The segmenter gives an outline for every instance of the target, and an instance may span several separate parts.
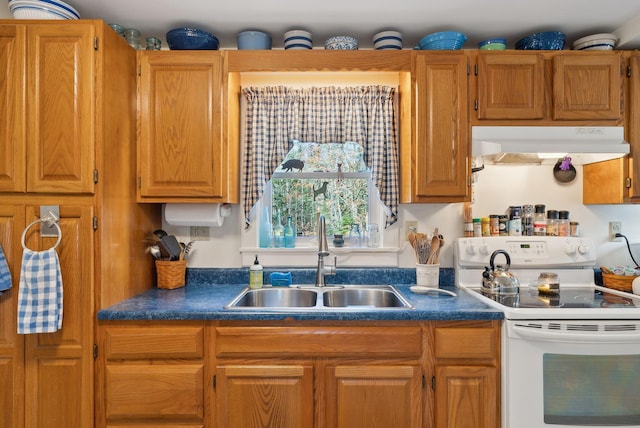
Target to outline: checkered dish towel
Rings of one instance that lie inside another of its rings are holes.
[[[11,276],[5,256],[1,245],[0,248],[0,295],[2,295],[2,292],[7,290],[12,287],[12,283]]]
[[[63,286],[58,256],[54,248],[45,251],[37,252],[28,249],[24,250],[23,254],[18,297],[18,326],[17,330],[18,334],[41,333],[53,333],[62,327],[63,305]]]

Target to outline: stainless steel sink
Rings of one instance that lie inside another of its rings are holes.
[[[347,285],[320,287],[302,285],[290,287],[268,287],[257,289],[245,288],[228,304],[223,308],[231,310],[288,311],[354,311],[387,310],[401,310],[414,309],[413,305],[394,287],[389,285]]]

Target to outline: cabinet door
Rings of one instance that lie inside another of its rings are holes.
[[[553,120],[562,120],[609,119],[616,120],[621,119],[622,87],[622,62],[620,53],[603,53],[587,54],[582,52],[578,54],[560,54],[553,57]]]
[[[95,73],[94,65],[94,25],[89,23],[57,24],[29,24],[27,31],[27,68],[26,89],[27,139],[29,146],[27,162],[27,192],[93,193],[95,162],[94,131],[95,121],[95,107],[93,85]]]
[[[162,201],[172,197],[185,198],[205,198],[211,201],[223,201],[224,159],[221,128],[222,84],[222,58],[220,53],[146,52],[140,54],[139,100],[140,104],[140,132],[138,146],[139,189],[138,193],[140,201]]]
[[[26,39],[26,27],[22,25],[1,24],[0,29],[0,170],[0,192],[25,192],[25,186],[26,144],[24,119],[24,90]]]
[[[12,288],[0,294],[0,408],[0,427],[23,427],[24,409],[24,352],[23,337],[16,333],[18,282],[21,257],[20,235],[24,227],[24,207],[16,206],[0,205],[0,242],[11,273]]]
[[[477,119],[542,119],[544,115],[544,101],[545,87],[544,60],[540,54],[523,53],[478,52],[477,67],[477,85],[478,89],[477,100]]]
[[[64,296],[62,329],[54,333],[25,335],[25,427],[38,428],[93,427],[93,342],[94,309],[93,304],[93,235],[92,208],[84,206],[60,206],[60,223],[62,238],[57,250],[61,268]],[[40,228],[37,224],[30,228],[26,236],[27,247],[33,250],[43,250],[53,246],[58,238],[40,236]],[[26,219],[29,223],[39,217],[39,207],[28,206],[26,210]]]
[[[422,372],[420,366],[402,365],[339,365],[327,368],[326,403],[327,427],[338,428],[395,428],[400,427],[417,428],[422,426]]]
[[[499,408],[496,398],[500,395],[495,393],[498,387],[498,369],[494,367],[476,366],[437,366],[436,371],[435,412],[435,428],[495,428],[499,421]]]
[[[217,367],[216,388],[217,428],[307,428],[314,427],[313,366],[309,363],[274,365],[268,363],[264,365],[225,365]]]
[[[417,53],[415,60],[415,99],[414,112],[416,129],[412,146],[412,182],[413,194],[411,202],[450,202],[466,200],[469,190],[467,178],[470,173],[467,113],[467,58],[464,53],[448,53],[444,55]]]

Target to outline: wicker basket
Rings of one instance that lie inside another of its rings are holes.
[[[187,263],[186,260],[172,261],[156,260],[155,262],[157,274],[157,287],[161,289],[175,289],[185,286],[186,267]]]
[[[603,286],[610,288],[620,291],[628,292],[632,292],[632,283],[636,276],[628,275],[618,275],[612,274],[602,273],[603,281]]]

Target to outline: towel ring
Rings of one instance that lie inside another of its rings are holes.
[[[26,234],[29,229],[36,224],[40,223],[44,223],[53,224],[56,228],[58,232],[58,238],[56,244],[51,248],[56,250],[61,241],[62,234],[61,229],[57,221],[53,220],[50,218],[41,218],[34,221],[27,225],[22,234],[21,241],[23,249],[27,250],[28,248],[25,243]]]

